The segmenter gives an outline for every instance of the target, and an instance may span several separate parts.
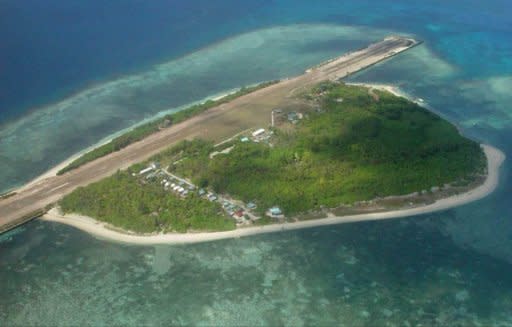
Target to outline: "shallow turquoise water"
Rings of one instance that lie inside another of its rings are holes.
[[[432,216],[376,223],[362,223],[333,227],[311,229],[283,234],[261,236],[196,245],[143,247],[120,245],[102,242],[71,228],[49,223],[32,223],[21,233],[4,242],[0,273],[1,280],[10,280],[3,288],[5,296],[0,298],[0,319],[14,325],[22,325],[43,323],[54,325],[86,324],[97,325],[236,325],[295,326],[318,325],[447,325],[454,326],[511,324],[512,293],[507,291],[512,285],[508,264],[457,246],[450,238],[441,234],[435,226],[441,216]]]
[[[335,226],[196,245],[147,247],[129,246],[100,241],[70,227],[37,221],[0,237],[0,321],[4,325],[111,325],[299,325],[393,326],[407,325],[512,326],[512,242],[510,162],[505,162],[499,189],[491,196],[476,203],[442,213],[405,219]],[[512,44],[511,3],[504,1],[439,1],[319,2],[282,0],[272,2],[262,1],[249,9],[235,8],[225,21],[209,24],[210,33],[195,43],[197,52],[178,58],[170,54],[168,62],[151,70],[146,66],[106,86],[103,79],[96,84],[101,91],[60,106],[50,104],[0,128],[0,189],[6,189],[32,178],[59,161],[122,128],[159,113],[241,85],[300,73],[311,64],[378,39],[392,31],[414,34],[426,44],[350,78],[354,81],[395,83],[412,96],[423,98],[431,108],[458,125],[466,135],[499,147],[510,157],[512,150]],[[154,56],[150,62],[165,63]],[[218,42],[207,48],[199,48],[214,41]]]

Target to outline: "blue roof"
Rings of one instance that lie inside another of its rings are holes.
[[[280,209],[281,208],[276,207],[272,207],[271,209],[270,207],[270,211],[272,215],[280,215],[282,213]]]

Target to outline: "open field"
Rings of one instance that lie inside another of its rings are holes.
[[[110,154],[60,176],[46,174],[45,178],[38,179],[17,191],[14,196],[0,200],[0,231],[7,230],[2,226],[11,226],[25,217],[54,203],[77,187],[86,185],[110,175],[119,169],[124,169],[133,164],[148,158],[180,140],[200,137],[214,141],[219,141],[249,128],[269,125],[271,109],[290,104],[290,96],[305,87],[324,80],[341,78],[391,57],[416,45],[417,41],[401,38],[388,38],[383,41],[372,45],[366,48],[335,59],[321,66],[312,69],[300,76],[291,78],[210,109],[188,120],[156,133],[119,151]]]

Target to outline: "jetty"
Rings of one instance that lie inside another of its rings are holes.
[[[273,108],[282,108],[294,105],[293,95],[304,88],[325,80],[339,80],[399,54],[420,44],[420,42],[409,37],[391,36],[379,42],[370,45],[365,48],[348,53],[320,64],[307,70],[301,75],[285,79],[277,83],[235,99],[230,102],[214,107],[183,122],[161,130],[136,143],[132,144],[121,150],[105,156],[60,176],[48,174],[35,180],[6,197],[0,198],[0,233],[7,231],[44,214],[54,203],[78,187],[87,185],[111,175],[120,169],[125,169],[133,164],[147,159],[181,140],[199,137],[217,142],[242,131],[267,124]]]

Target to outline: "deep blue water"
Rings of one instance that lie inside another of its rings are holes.
[[[431,47],[453,62],[464,66],[464,73],[473,74],[511,73],[512,67],[510,56],[510,16],[512,5],[509,1],[494,0],[491,4],[480,1],[432,1],[426,4],[421,1],[381,1],[377,3],[368,1],[323,1],[317,6],[312,6],[309,1],[257,1],[243,2],[226,0],[214,2],[201,0],[183,1],[156,0],[151,2],[132,0],[50,1],[30,0],[22,1],[4,0],[0,5],[0,77],[0,122],[8,118],[18,117],[35,106],[49,103],[94,83],[143,69],[162,60],[179,56],[218,40],[255,28],[282,24],[327,22],[346,25],[366,25],[416,33],[433,42]]]
[[[226,36],[231,22],[262,6],[257,1],[244,3],[242,7],[235,1],[214,2],[201,0],[185,1],[164,1],[115,0],[106,2],[100,0],[82,1],[36,0],[18,1],[6,0],[0,3],[0,75],[0,121],[21,115],[32,107],[54,101],[97,82],[144,69],[155,63],[184,54]]]
[[[0,10],[0,191],[19,185],[76,152],[121,129],[159,113],[238,86],[300,73],[310,65],[376,40],[392,32],[412,34],[424,41],[424,45],[354,76],[349,80],[392,83],[415,97],[422,97],[436,111],[459,126],[466,135],[501,148],[509,158],[512,154],[512,2],[503,0],[405,1],[306,0],[216,1],[72,1],[2,0]],[[130,324],[223,325],[413,325],[512,326],[512,220],[510,159],[502,169],[499,189],[485,200],[441,213],[392,221],[345,225],[188,246],[136,247],[105,242],[68,227],[38,221],[3,236],[0,242],[0,289],[5,296],[0,297],[0,325]],[[94,86],[98,89],[79,98],[71,96]]]

